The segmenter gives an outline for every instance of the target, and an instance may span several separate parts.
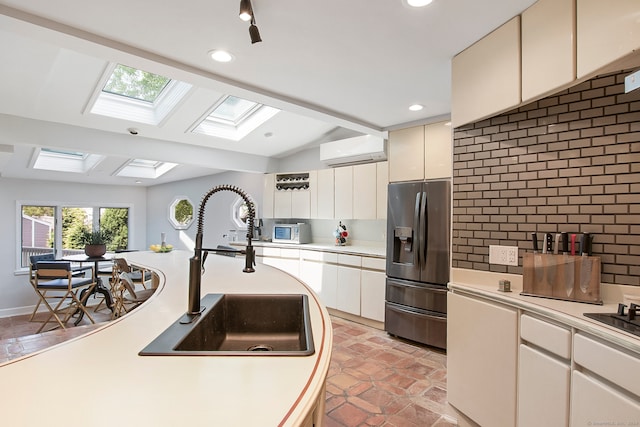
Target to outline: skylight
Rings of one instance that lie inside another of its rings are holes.
[[[117,176],[154,179],[161,176],[177,166],[177,164],[152,160],[142,159],[132,159],[116,172]]]
[[[159,125],[191,88],[189,84],[120,64],[118,64],[102,79],[107,82],[95,90],[91,113],[153,125]]]
[[[243,138],[280,111],[278,109],[233,96],[227,96],[215,105],[213,109],[196,127],[192,129],[192,132],[238,141]]]
[[[128,97],[151,103],[155,102],[163,90],[171,80],[166,77],[130,67],[118,64],[102,90],[104,92]]]
[[[81,173],[86,173],[101,161],[104,157],[99,155],[67,150],[58,150],[44,148],[35,150],[32,167],[38,169],[64,172]]]

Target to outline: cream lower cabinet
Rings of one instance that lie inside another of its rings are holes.
[[[303,250],[300,253],[300,273],[299,278],[312,288],[326,307],[335,309],[337,306],[337,288],[338,278],[337,253]]]
[[[361,296],[361,302],[360,313],[362,317],[382,322],[384,322],[385,304],[385,297],[386,275],[385,271],[386,265],[386,260],[380,258],[362,257],[361,284],[360,288]]]
[[[338,276],[336,309],[348,313],[360,316],[361,312],[360,308],[361,296],[361,256],[338,254],[338,261],[337,272]]]
[[[569,425],[569,417],[570,375],[571,369],[571,333],[569,329],[523,313],[520,323],[520,336],[522,340],[519,349],[518,378],[518,427],[556,426],[560,427]]]
[[[264,247],[262,250],[262,263],[272,266],[288,273],[296,277],[299,277],[300,254],[300,250],[296,248],[290,248]]]
[[[638,374],[640,370],[640,356],[600,341],[585,334],[579,333],[574,336],[574,369],[572,373],[571,402],[571,411],[570,426],[575,427],[589,425],[608,425],[623,426],[638,425],[640,421],[640,382]]]
[[[449,403],[481,426],[502,427],[512,427],[516,425],[516,375],[518,340],[518,317],[516,309],[506,306],[449,292],[447,303],[447,374],[448,380],[447,391]]]

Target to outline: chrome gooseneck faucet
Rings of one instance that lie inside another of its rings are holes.
[[[188,308],[186,315],[189,323],[195,319],[205,308],[200,306],[201,292],[201,279],[204,263],[209,252],[228,252],[245,254],[245,267],[242,272],[251,273],[255,271],[253,267],[255,258],[251,240],[253,235],[255,212],[255,207],[253,202],[243,190],[235,186],[229,185],[220,185],[211,189],[203,196],[199,210],[194,255],[190,260],[189,283]],[[230,191],[239,195],[244,201],[248,207],[247,238],[247,244],[246,249],[241,251],[220,249],[208,249],[202,247],[203,233],[203,220],[206,203],[213,194],[221,191]]]

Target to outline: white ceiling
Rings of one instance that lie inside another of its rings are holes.
[[[131,157],[176,162],[182,165],[155,181],[142,180],[142,186],[233,170],[264,172],[277,168],[277,159],[323,142],[365,133],[383,136],[391,129],[444,117],[450,114],[450,59],[456,54],[532,4],[535,0],[436,0],[425,8],[413,9],[400,0],[324,0],[316,2],[295,0],[253,0],[253,9],[263,42],[251,45],[247,23],[238,19],[239,0],[192,0],[158,2],[149,0],[111,0],[107,2],[89,2],[85,0],[0,0],[0,173],[2,177],[64,180],[132,185],[134,179],[115,177],[111,174]],[[106,69],[116,62],[194,84],[194,88],[176,110],[157,127],[128,121],[93,115],[85,111]],[[238,143],[187,132],[223,94],[232,94],[284,110]],[[108,156],[97,168],[79,179],[76,175],[32,170],[28,167],[35,147],[76,149]],[[235,55],[235,61],[225,64],[212,62],[207,53],[214,49],[226,49]],[[426,107],[417,113],[408,110],[409,104],[419,103]],[[127,132],[132,126],[140,131],[136,137]]]

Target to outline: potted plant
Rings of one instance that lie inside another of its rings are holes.
[[[95,230],[92,230],[88,228],[84,228],[82,235],[82,240],[85,245],[85,254],[89,257],[99,257],[103,256],[106,252],[106,244],[108,240],[108,234],[104,231],[99,229]]]

